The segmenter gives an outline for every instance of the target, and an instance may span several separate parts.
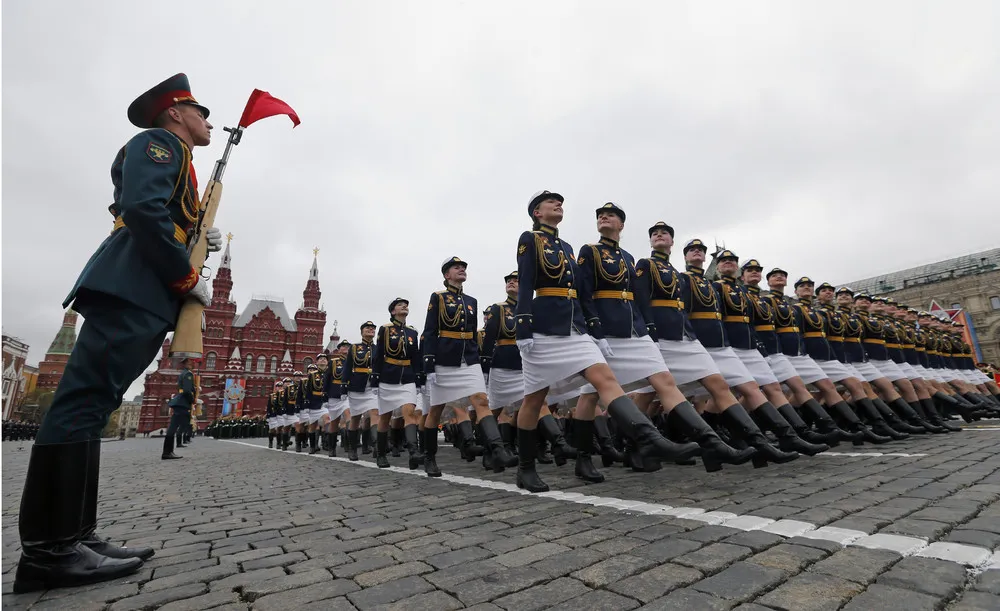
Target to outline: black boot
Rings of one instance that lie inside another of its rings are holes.
[[[359,457],[357,452],[360,441],[360,437],[361,433],[360,429],[348,429],[346,438],[347,446],[347,453],[350,461],[358,461]]]
[[[403,435],[403,428],[391,428],[390,432],[391,437],[390,450],[392,457],[400,457]]]
[[[505,449],[516,459],[516,438],[515,429],[513,425],[509,423],[500,423],[498,426],[500,434],[504,444]]]
[[[594,421],[595,433],[597,437],[599,450],[602,458],[602,463],[605,468],[610,467],[616,462],[624,462],[624,456],[622,452],[615,447],[614,441],[609,429],[607,416],[597,416]]]
[[[372,453],[372,427],[367,428],[360,428],[361,454],[366,455]]]
[[[327,433],[328,457],[337,457],[338,431]]]
[[[268,448],[271,449],[273,448],[274,439],[274,435],[273,432],[269,432],[268,435]]]
[[[863,440],[876,444],[883,444],[892,441],[891,437],[879,435],[864,425],[846,402],[847,401],[840,401],[832,406],[828,406],[829,413],[836,419],[840,426],[851,432],[861,432]],[[863,441],[859,440],[855,440],[853,445],[863,445]]]
[[[405,425],[403,431],[406,447],[409,453],[409,460],[408,465],[410,470],[414,470],[424,463],[424,455],[420,452],[419,444],[418,425],[415,424]]]
[[[442,474],[436,463],[436,455],[438,447],[438,429],[436,428],[427,428],[423,431],[424,447],[424,465],[425,473],[430,477],[441,477]]]
[[[553,464],[553,459],[548,450],[548,442],[542,434],[536,432],[536,439],[538,443],[538,447],[536,461],[540,464]]]
[[[959,426],[950,424],[942,418],[932,400],[928,399],[920,399],[919,403],[923,408],[928,417],[928,420],[934,425],[953,432],[957,432],[963,429]]]
[[[663,437],[645,414],[641,412],[635,404],[626,394],[612,401],[608,405],[607,412],[614,421],[620,433],[635,442],[641,455],[645,457],[657,457],[670,462],[681,460],[686,460],[702,455],[702,448],[696,443],[677,444]],[[691,405],[683,401],[680,405]]]
[[[318,443],[318,433],[315,431],[310,431],[308,435],[310,449],[309,453],[310,455],[318,453],[320,450]]]
[[[907,404],[910,408],[917,416],[919,418],[920,424],[930,432],[936,434],[944,434],[949,433],[949,430],[930,421],[930,415],[925,412],[922,404],[918,401],[914,402],[907,402]]]
[[[937,405],[944,406],[956,412],[968,423],[972,423],[975,419],[973,415],[974,408],[966,402],[961,403],[954,398],[942,392],[938,391],[931,396]]]
[[[755,467],[764,467],[769,462],[780,464],[796,460],[800,455],[796,452],[785,452],[771,445],[741,404],[737,403],[724,410],[720,415],[722,421],[732,434],[757,450],[752,460]]]
[[[769,402],[765,402],[752,412],[752,417],[756,420],[759,427],[772,433],[777,437],[779,444],[779,449],[786,451],[793,451],[812,456],[829,449],[827,444],[813,444],[804,440],[797,435],[790,424],[786,421],[775,407]]]
[[[471,420],[466,420],[458,424],[458,437],[460,445],[460,449],[467,462],[473,462],[475,458],[481,456],[484,451],[483,447],[475,443],[475,438],[474,429]]]
[[[736,465],[745,463],[753,458],[757,451],[752,448],[741,450],[734,449],[725,443],[711,426],[701,417],[690,403],[686,401],[674,407],[668,414],[668,424],[677,429],[687,437],[695,441],[702,448],[702,459],[706,471],[713,472],[721,469],[723,463]]]
[[[576,447],[576,455],[575,476],[591,483],[599,483],[604,481],[606,477],[594,467],[592,458],[594,434],[594,421],[574,420],[574,440]]]
[[[519,428],[518,433],[519,461],[516,482],[517,487],[528,490],[529,492],[538,493],[549,491],[549,486],[542,481],[535,470],[535,458],[538,451],[538,438],[536,429],[527,429]]]
[[[98,493],[99,483],[101,451],[101,439],[89,441],[87,468],[87,477],[81,526],[81,543],[101,555],[116,559],[138,558],[145,561],[156,553],[152,548],[129,548],[116,546],[96,534]]]
[[[389,468],[390,464],[387,457],[389,451],[388,446],[389,431],[376,431],[376,444],[375,453],[376,463],[379,468]]]
[[[840,435],[835,432],[820,433],[812,430],[809,427],[792,405],[786,403],[776,409],[793,429],[799,437],[808,442],[816,444],[824,444],[830,447],[834,447],[840,444]]]
[[[495,417],[490,415],[480,419],[478,425],[485,443],[489,447],[483,456],[487,453],[491,454],[492,463],[491,467],[495,473],[503,472],[506,467],[515,467],[518,463],[517,458],[507,451],[504,445]]]
[[[890,437],[896,440],[904,440],[909,438],[909,434],[902,432],[896,430],[884,419],[879,411],[869,398],[865,397],[857,400],[855,403],[858,409],[864,414],[871,424],[873,431],[877,434]]]
[[[860,431],[850,432],[839,427],[837,424],[815,399],[809,399],[802,404],[801,408],[805,418],[813,423],[821,433],[826,434],[831,433],[836,434],[842,441],[851,441],[856,445],[863,443],[863,435]]]
[[[139,557],[113,558],[102,555],[80,542],[85,517],[81,512],[82,507],[86,512],[89,462],[91,453],[90,442],[32,445],[19,514],[19,531],[22,549],[13,584],[14,594],[95,583],[122,577],[136,572],[144,563]]]
[[[301,452],[302,448],[303,434],[300,432],[295,432],[295,452]]]
[[[548,415],[539,419],[537,430],[551,446],[553,458],[557,466],[564,466],[569,459],[575,459],[577,450],[568,444],[556,419],[552,415]]]
[[[910,434],[924,434],[928,432],[926,428],[912,423],[898,414],[883,401],[879,397],[870,401],[888,424],[895,430]],[[897,401],[901,401],[905,406],[905,401],[898,397]],[[907,404],[908,411],[912,412]],[[914,417],[917,414],[913,413]]]

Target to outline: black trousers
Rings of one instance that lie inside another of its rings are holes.
[[[119,406],[128,388],[157,356],[171,324],[155,315],[124,300],[98,293],[81,291],[72,307],[86,318],[49,408],[37,433],[36,444],[68,443],[99,439],[111,415]]]

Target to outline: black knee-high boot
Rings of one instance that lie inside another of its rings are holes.
[[[389,435],[389,431],[376,431],[376,444],[375,453],[376,463],[379,468],[387,468],[391,466],[388,460],[389,446],[388,439]]]
[[[902,422],[907,424],[923,433],[933,433],[938,428],[928,422],[901,397],[898,397],[887,404],[883,402],[897,417]],[[873,401],[880,410],[882,409],[877,402]],[[901,428],[899,430],[906,430]]]
[[[848,431],[840,428],[823,407],[814,399],[809,399],[800,406],[805,419],[812,422],[820,432],[825,434],[830,433],[836,434],[842,441],[851,441],[856,445],[863,443],[864,436],[862,432],[858,431]]]
[[[918,401],[913,402],[907,402],[912,411],[916,413],[922,421],[920,425],[925,426],[931,433],[940,434],[945,434],[950,432],[949,430],[932,422],[930,419],[930,415],[925,412],[923,405]]]
[[[309,454],[317,454],[320,450],[318,443],[318,431],[310,431],[309,434],[309,440],[310,450]]]
[[[425,428],[423,432],[424,446],[424,465],[425,473],[430,477],[440,477],[442,474],[436,462],[436,455],[438,447],[438,429],[436,428]]]
[[[723,464],[742,464],[752,459],[757,452],[755,448],[736,449],[725,443],[716,432],[702,417],[689,402],[685,401],[674,407],[668,415],[668,424],[676,428],[687,437],[695,441],[702,448],[702,459],[706,471],[711,472],[720,470]]]
[[[549,487],[539,477],[535,468],[535,460],[538,450],[537,430],[518,428],[518,457],[519,461],[515,484],[520,488],[536,493],[549,491]]]
[[[474,430],[471,420],[465,420],[457,424],[457,437],[460,451],[467,462],[473,462],[475,458],[483,455],[484,449],[482,446],[476,444]]]
[[[870,399],[864,397],[855,401],[855,404],[861,413],[865,415],[871,424],[874,432],[878,434],[890,437],[896,440],[903,440],[909,437],[907,433],[898,431],[890,426]]]
[[[594,467],[592,458],[594,435],[594,421],[574,420],[574,440],[576,447],[576,456],[575,475],[587,482],[596,483],[604,482],[605,476]]]
[[[390,428],[389,435],[390,433],[390,452],[393,457],[399,457],[401,454],[401,449],[403,442],[404,435],[403,434],[403,428],[394,428]]]
[[[568,444],[558,423],[553,416],[548,415],[539,419],[537,430],[539,435],[543,436],[546,441],[551,445],[553,458],[557,466],[561,466],[565,465],[567,461],[576,457],[576,449]]]
[[[679,460],[686,460],[702,454],[702,448],[696,443],[677,444],[663,437],[645,414],[641,412],[632,400],[626,395],[622,395],[608,404],[607,412],[614,421],[620,433],[635,442],[641,455],[649,457],[658,457],[664,460],[672,462]],[[678,405],[691,405],[685,401]]]
[[[346,436],[348,457],[350,461],[359,461],[358,450],[360,441],[361,431],[360,429],[349,429]]]
[[[790,424],[770,402],[766,402],[750,413],[760,428],[771,432],[777,437],[779,444],[779,449],[786,451],[793,451],[811,456],[830,449],[827,444],[814,444],[806,441],[798,436]]]
[[[931,423],[937,426],[953,432],[961,431],[963,429],[960,426],[954,425],[944,420],[938,412],[934,402],[930,399],[920,399],[919,402],[923,408]]]
[[[409,454],[409,458],[408,465],[410,470],[414,470],[424,462],[424,456],[420,449],[418,425],[414,424],[409,424],[404,427],[403,432],[405,440],[405,444]]]
[[[610,467],[616,462],[624,462],[624,455],[620,450],[616,448],[614,439],[609,428],[608,416],[596,416],[594,422],[595,432],[598,442],[598,446],[602,459],[602,463],[604,467]]]
[[[863,424],[847,403],[846,401],[841,401],[831,406],[826,406],[829,413],[836,419],[840,426],[851,432],[860,432],[864,441],[876,444],[882,444],[892,441],[891,437],[884,436],[877,434]],[[855,440],[854,445],[862,445],[863,441],[859,440]]]
[[[720,414],[721,420],[733,435],[753,447],[758,452],[751,458],[755,468],[767,466],[768,461],[780,464],[796,460],[800,455],[796,452],[786,452],[772,446],[759,428],[740,403],[736,403],[725,410]]]
[[[274,433],[273,431],[269,431],[268,436],[268,449],[273,448],[274,438]]]
[[[480,419],[478,425],[487,448],[484,452],[484,457],[487,452],[491,455],[491,466],[494,472],[498,473],[503,472],[505,468],[518,465],[517,458],[507,451],[504,445],[497,423],[496,419],[493,415],[489,415]]]
[[[504,444],[505,449],[513,456],[516,458],[516,454],[515,450],[516,444],[516,435],[514,426],[509,423],[500,423],[498,426],[500,434]]]
[[[942,392],[938,391],[932,395],[933,401],[940,406],[944,406],[958,413],[968,424],[975,420],[973,413],[974,409],[968,406],[967,403],[961,403],[952,397]]]
[[[367,428],[359,428],[360,433],[361,453],[365,455],[370,454],[372,451],[371,445],[372,439],[372,426]]]
[[[879,398],[874,398],[871,402],[891,428],[897,431],[910,434],[924,434],[928,431],[922,427],[911,424],[901,417],[883,401]]]
[[[808,424],[804,421],[797,411],[792,405],[786,403],[776,409],[793,429],[799,437],[811,443],[822,444],[832,447],[839,445],[841,438],[839,434],[835,432],[820,433],[810,429]]]

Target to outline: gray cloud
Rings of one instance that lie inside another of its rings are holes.
[[[630,215],[622,245],[638,256],[646,252],[645,228],[661,218],[677,228],[677,241],[719,239],[736,252],[820,281],[841,282],[995,246],[1000,207],[995,204],[1000,138],[995,102],[1000,96],[1000,13],[995,3],[845,3],[823,8],[791,2],[609,7],[606,3],[398,3],[391,10],[367,5],[282,5],[247,2],[175,2],[169,10],[130,1],[91,5],[24,2],[4,6],[3,329],[30,342],[32,363],[40,359],[59,326],[62,300],[86,260],[111,228],[109,166],[116,152],[133,133],[124,111],[136,94],[177,71],[189,73],[196,96],[213,110],[214,143],[196,151],[196,167],[204,184],[226,141],[222,125],[234,125],[252,88],[259,87],[291,103],[304,121],[296,130],[283,116],[252,125],[233,156],[217,223],[232,233],[234,295],[242,307],[253,293],[281,294],[292,312],[300,303],[314,247],[318,245],[324,308],[351,340],[364,319],[384,320],[387,302],[398,294],[413,300],[411,322],[420,329],[426,298],[440,286],[439,263],[454,253],[470,261],[468,290],[484,304],[502,298],[502,275],[514,268],[514,242],[528,224],[525,202],[536,189],[560,190],[567,198],[563,235],[575,246],[596,239],[592,210],[607,200],[618,202]]]

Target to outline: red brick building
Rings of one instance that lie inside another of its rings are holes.
[[[38,365],[39,373],[37,388],[45,390],[56,390],[76,341],[76,327],[79,315],[71,309],[67,309],[64,314],[62,326],[51,344],[44,358]]]
[[[241,414],[253,416],[265,414],[267,396],[277,379],[305,369],[324,348],[324,333],[326,314],[319,303],[321,295],[315,254],[303,294],[302,306],[291,317],[281,299],[265,296],[254,296],[241,313],[231,297],[232,287],[230,247],[228,243],[213,282],[212,305],[205,309],[204,356],[200,371],[204,410],[198,419],[202,427],[222,415],[224,394],[227,379],[244,379],[246,392]],[[170,340],[168,336],[155,371],[146,375],[138,432],[154,431],[169,425],[169,409],[166,402],[177,392],[178,365],[168,356]]]

